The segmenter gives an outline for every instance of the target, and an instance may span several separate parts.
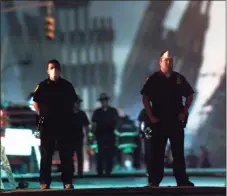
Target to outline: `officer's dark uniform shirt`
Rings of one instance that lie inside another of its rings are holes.
[[[73,125],[74,133],[73,131],[76,140],[82,140],[84,135],[83,132],[83,128],[84,126],[88,126],[90,124],[89,121],[89,120],[85,112],[81,110],[78,111],[73,113]]]
[[[48,79],[44,80],[45,81],[40,82],[35,91],[33,101],[37,103],[38,103],[40,111],[40,115],[45,117],[44,118],[44,124],[55,125],[55,126],[59,125],[63,125],[66,123],[70,123],[72,119],[73,109],[73,105],[74,103],[78,98],[74,89],[74,88],[70,82],[62,78],[59,79],[59,80],[55,82]]]
[[[150,123],[150,121],[146,111],[145,108],[143,108],[140,113],[138,117],[138,121],[146,123],[145,124],[145,126],[148,126]]]
[[[106,111],[102,108],[100,108],[94,111],[94,113],[92,117],[92,122],[98,123],[97,124],[96,131],[95,135],[97,136],[95,137],[100,137],[104,138],[110,136],[114,136],[114,132],[116,125],[116,124],[118,120],[118,113],[116,109],[112,107],[108,107]]]
[[[183,75],[177,72],[172,72],[172,74],[168,78],[163,72],[159,71],[153,74],[148,78],[143,87],[140,94],[144,95],[148,96],[148,97],[152,104],[152,111],[154,115],[162,120],[168,120],[166,121],[176,120],[183,107],[183,101],[182,97],[187,97],[192,94],[194,93],[194,91]]]

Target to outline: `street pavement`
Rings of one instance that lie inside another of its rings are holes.
[[[86,177],[86,178],[79,179],[81,178],[74,179],[73,183],[75,187],[75,189],[92,188],[102,188],[133,187],[142,187],[146,185],[147,183],[147,178],[145,177],[133,177],[107,178],[96,178],[94,177],[90,178]],[[225,187],[226,185],[226,180],[224,176],[220,177],[215,177],[193,176],[189,179],[196,185],[194,186],[205,187]],[[163,180],[161,184],[161,186],[176,186],[176,184],[175,180],[173,176],[166,176]],[[51,188],[56,189],[62,189],[63,187],[62,183],[58,181],[52,181]],[[38,189],[39,187],[39,182],[37,181],[28,181],[29,185],[29,189]],[[5,190],[6,189],[11,189],[9,183],[4,181]]]

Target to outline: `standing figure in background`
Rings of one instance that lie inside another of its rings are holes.
[[[167,145],[165,156],[165,162],[164,160],[165,164],[165,167],[168,168],[172,168],[173,159],[171,150],[171,146],[169,145]]]
[[[64,189],[72,189],[74,188],[72,183],[74,170],[73,163],[73,131],[72,126],[73,110],[74,104],[78,99],[76,93],[72,84],[68,81],[64,79],[60,76],[61,72],[61,68],[60,63],[56,60],[52,60],[48,62],[47,67],[48,78],[40,82],[35,89],[33,101],[33,105],[42,122],[39,127],[40,134],[41,148],[40,182],[41,186],[41,189],[49,189],[51,182],[51,174],[52,158],[56,145],[59,152],[61,163],[61,169],[62,173],[61,178],[63,185]]]
[[[97,172],[99,176],[102,176],[104,171],[107,176],[111,175],[111,174],[113,167],[113,161],[115,154],[116,150],[115,148],[116,140],[114,132],[117,124],[118,118],[118,114],[117,110],[113,107],[109,107],[109,97],[106,93],[102,93],[98,99],[101,103],[101,107],[95,110],[92,117],[92,131],[96,139],[98,145],[97,164]]]
[[[115,130],[115,133],[117,137],[117,147],[120,151],[120,161],[121,159],[120,165],[127,169],[131,168],[132,170],[131,166],[132,166],[136,169],[139,169],[141,159],[140,158],[139,150],[136,152],[135,153],[136,149],[140,147],[138,144],[137,138],[139,137],[139,134],[136,126],[133,120],[130,119],[129,116],[126,115],[125,117],[121,118],[121,122],[118,127],[119,128]],[[132,161],[129,160],[131,157]]]
[[[209,157],[209,153],[208,149],[204,146],[200,146],[200,151],[201,153],[199,159],[198,167],[201,168],[210,168],[211,166],[210,160]]]
[[[188,168],[197,168],[199,159],[198,160],[198,155],[197,157],[194,151],[194,150],[191,149],[189,153],[186,157],[186,163]]]
[[[89,120],[86,113],[80,109],[80,105],[81,105],[82,100],[78,95],[78,100],[76,101],[74,105],[73,116],[73,127],[74,133],[73,131],[74,143],[74,149],[76,153],[77,157],[77,169],[78,175],[79,177],[83,177],[83,170],[84,158],[83,154],[84,140],[84,130],[85,130],[87,142],[89,138],[88,134],[89,132]]]

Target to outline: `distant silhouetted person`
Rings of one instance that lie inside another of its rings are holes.
[[[88,135],[89,131],[89,125],[90,123],[86,113],[83,111],[82,111],[80,107],[82,101],[83,101],[78,95],[78,100],[74,103],[73,120],[73,136],[75,141],[73,146],[77,156],[77,168],[78,176],[81,177],[83,176],[83,170],[84,158],[83,154],[84,138],[84,131],[85,131],[87,142],[89,137]]]
[[[199,162],[198,166],[201,168],[209,168],[211,167],[211,163],[210,162],[208,149],[204,146],[200,146],[200,151],[201,153],[199,158]]]
[[[196,168],[198,166],[198,162],[199,160],[198,156],[196,156],[195,152],[192,150],[191,149],[189,153],[186,157],[186,163],[188,168]]]
[[[109,97],[106,93],[102,93],[98,99],[101,103],[101,107],[95,110],[92,116],[92,130],[95,137],[98,145],[97,164],[97,172],[99,176],[101,176],[105,173],[107,176],[111,175],[113,167],[113,160],[115,155],[116,149],[115,150],[116,138],[114,132],[117,125],[118,119],[118,114],[117,110],[113,107],[109,106]]]
[[[165,160],[165,167],[168,168],[172,168],[173,167],[172,162],[173,164],[173,159],[171,150],[171,146],[169,144],[166,150],[166,154],[164,155],[166,155]]]
[[[129,116],[125,115],[127,116],[123,117],[121,123],[118,128],[115,132],[117,136],[117,143],[118,149],[122,152],[121,155],[123,154],[132,155],[133,162],[133,166],[135,169],[139,169],[140,167],[140,160],[141,162],[140,155],[140,144],[138,140],[139,139],[139,134],[136,126],[133,120],[130,119]],[[124,155],[122,158],[125,157]]]

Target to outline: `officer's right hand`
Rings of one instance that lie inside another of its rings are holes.
[[[153,115],[150,119],[151,123],[154,124],[160,122],[160,119],[154,116]]]

